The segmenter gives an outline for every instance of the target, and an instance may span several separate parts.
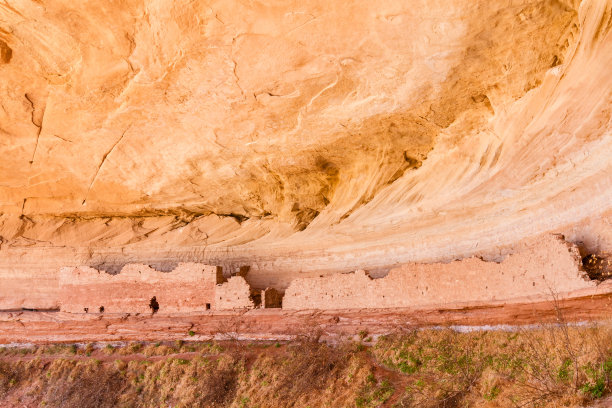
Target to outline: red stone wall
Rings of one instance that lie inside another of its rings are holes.
[[[138,264],[127,264],[118,275],[112,275],[89,267],[61,268],[59,280],[60,291],[59,298],[61,311],[83,313],[87,309],[89,313],[98,313],[103,306],[105,313],[151,313],[150,302],[154,295],[159,305],[159,313],[180,313],[199,312],[215,307],[215,288],[218,283],[222,283],[223,279],[220,267],[193,263],[181,263],[172,272],[166,273],[157,271],[146,265]]]

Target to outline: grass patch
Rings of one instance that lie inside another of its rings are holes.
[[[4,349],[0,357],[0,406],[21,406],[25,394],[33,406],[60,407],[256,407],[402,407],[544,407],[551,406],[580,407],[610,394],[612,373],[612,330],[609,326],[593,327],[570,327],[562,325],[526,331],[458,333],[450,330],[424,330],[381,336],[373,347],[351,342],[332,346],[310,341],[262,344],[244,344],[208,342],[175,343],[171,346],[135,343],[120,347],[106,346],[93,357],[83,359],[93,348],[90,344],[81,350],[63,345],[41,347],[37,349]],[[188,357],[177,358],[176,352],[194,352]],[[368,333],[358,333],[365,339]]]

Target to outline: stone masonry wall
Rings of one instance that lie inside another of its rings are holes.
[[[283,299],[283,309],[385,308],[504,301],[512,299],[547,296],[553,291],[561,294],[581,289],[594,287],[596,283],[588,280],[580,268],[580,257],[576,248],[557,236],[548,236],[523,248],[500,263],[487,262],[474,258],[443,264],[406,264],[391,270],[385,278],[373,280],[363,271],[317,278],[300,278],[292,282]],[[150,313],[149,303],[154,295],[159,305],[159,313],[188,313],[211,309],[254,308],[252,293],[241,272],[222,285],[223,279],[220,267],[191,263],[180,264],[173,272],[164,273],[142,264],[127,264],[117,276],[88,267],[66,267],[53,274],[31,268],[34,279],[26,281],[15,271],[0,267],[0,309],[16,309],[20,308],[47,309],[59,308],[63,311],[79,313],[97,313],[102,305],[106,313]],[[261,294],[263,307],[273,307],[275,292],[267,290]],[[28,256],[14,251],[16,255],[0,260],[13,263],[19,260],[28,266]]]
[[[254,304],[250,297],[251,293],[250,286],[242,276],[233,276],[225,283],[221,285],[216,285],[215,292],[215,309],[221,310],[236,309],[250,309],[254,307]]]
[[[580,269],[580,257],[577,248],[567,243],[561,237],[550,235],[523,251],[509,256],[501,263],[485,262],[477,258],[471,258],[444,264],[407,264],[391,270],[386,277],[373,280],[362,270],[348,274],[340,274],[318,278],[295,279],[286,291],[283,301],[283,309],[324,309],[408,307],[462,303],[493,302],[535,296],[548,296],[552,291],[559,294],[595,286]]]
[[[203,311],[214,307],[214,294],[216,285],[223,282],[221,267],[192,263],[180,263],[172,272],[166,273],[157,271],[146,265],[140,264],[127,264],[118,275],[113,275],[88,267],[60,268],[59,287],[60,310],[74,313],[99,312],[102,306],[105,313],[151,313],[150,302],[154,295],[159,306],[159,313],[183,313]]]

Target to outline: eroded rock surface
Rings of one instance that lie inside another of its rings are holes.
[[[180,260],[227,266],[252,264],[249,282],[258,287],[286,287],[293,278],[362,268],[385,271],[397,263],[443,261],[478,255],[495,260],[512,251],[519,241],[547,232],[562,232],[592,252],[612,249],[612,162],[611,108],[612,104],[612,3],[608,0],[434,1],[264,2],[131,0],[125,3],[9,0],[0,5],[0,277],[18,288],[32,287],[31,296],[43,299],[48,295],[31,282],[55,282],[60,266],[84,264],[115,272],[129,262],[152,264],[158,270],[171,271]]]

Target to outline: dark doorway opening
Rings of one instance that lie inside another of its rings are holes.
[[[149,306],[152,311],[152,314],[155,314],[159,309],[159,304],[156,298],[156,296],[153,296],[150,301]]]
[[[602,281],[612,278],[612,257],[608,254],[603,254],[599,255],[595,254],[589,254],[582,258],[582,262],[583,268],[591,280],[595,280]]]
[[[206,310],[210,310],[211,309],[211,305],[210,303],[206,303],[205,306]]]
[[[99,308],[99,312],[102,313],[104,313],[105,309],[104,306],[100,306]]]

